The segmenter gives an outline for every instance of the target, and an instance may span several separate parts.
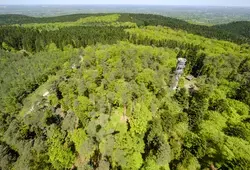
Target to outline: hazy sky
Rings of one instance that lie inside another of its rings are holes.
[[[156,5],[198,5],[219,6],[250,6],[250,0],[0,0],[0,5],[7,4],[25,4],[23,5],[32,4],[137,4]]]

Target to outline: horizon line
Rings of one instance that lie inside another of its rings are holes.
[[[159,4],[0,4],[0,8],[2,6],[76,6],[80,5],[85,6],[101,6],[105,5],[116,6],[126,6],[124,5],[131,6],[165,6],[188,7],[241,7],[246,8],[250,7],[250,6],[231,5],[223,6],[225,5],[175,5]]]

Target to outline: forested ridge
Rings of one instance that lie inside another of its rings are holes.
[[[47,18],[37,18],[18,15],[1,15],[0,39],[0,169],[6,170],[43,169],[126,169],[165,170],[174,169],[181,170],[250,169],[250,48],[247,30],[248,24],[241,28],[239,23],[210,27],[193,25],[183,21],[156,15],[138,14],[77,14]],[[185,70],[181,78],[177,89],[173,91],[172,86],[178,57],[187,59]]]
[[[52,17],[40,17],[42,18],[28,16],[24,15],[16,14],[6,14],[4,15],[0,15],[1,22],[0,23],[1,25],[18,24],[36,23],[49,23],[60,22],[64,22],[75,21],[81,18],[85,18],[86,17],[99,15],[100,16],[105,14],[77,14],[67,15]]]
[[[246,43],[250,43],[250,34],[248,30],[250,30],[249,21],[243,21],[235,22],[223,25],[207,26],[191,24],[187,22],[177,19],[163,16],[159,15],[145,14],[134,14],[122,13],[117,21],[122,22],[131,22],[135,23],[139,26],[149,26],[147,25],[155,26],[160,25],[169,27],[173,29],[181,29],[193,34],[197,34],[209,38],[214,38],[234,42],[238,44]],[[82,18],[87,18],[91,16],[101,16],[105,14],[76,14],[60,16],[39,18],[22,15],[6,14],[8,15],[0,15],[0,25],[22,24],[43,23],[74,22]]]
[[[230,32],[234,34],[236,34],[240,36],[244,36],[245,37],[250,38],[250,21],[239,21],[230,23],[226,24],[212,26],[215,28]]]

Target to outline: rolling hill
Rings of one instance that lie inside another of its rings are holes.
[[[181,29],[193,34],[197,34],[209,38],[214,38],[223,40],[230,41],[240,44],[245,43],[249,43],[250,41],[249,34],[248,29],[249,31],[249,22],[236,22],[224,25],[212,26],[213,27],[208,26],[198,25],[193,24],[177,19],[158,15],[146,14],[130,14],[122,13],[118,21],[125,22],[131,22],[135,23],[139,26],[145,26],[149,25],[156,26],[158,25],[167,26],[174,29]],[[99,16],[105,14],[76,14],[60,16],[52,17],[39,18],[22,15],[17,15],[9,14],[7,15],[0,15],[0,25],[24,24],[39,23],[44,23],[67,22],[75,22],[81,18],[85,18],[91,16]]]
[[[240,35],[238,36],[243,36],[247,38],[250,38],[250,21],[237,21],[239,22],[234,22],[226,24],[221,25],[217,25],[213,26],[214,28],[219,29],[223,31],[227,31],[233,34]]]

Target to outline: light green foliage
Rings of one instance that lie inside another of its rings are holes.
[[[48,151],[49,159],[55,169],[70,168],[72,165],[75,158],[75,156],[70,149],[67,143],[63,143],[63,136],[60,132],[59,130],[55,129],[52,131],[53,135],[49,138],[48,142],[50,146],[49,145]]]
[[[110,121],[108,122],[107,123],[105,127],[103,128],[107,131],[111,131],[109,130],[115,131],[119,131],[121,135],[122,134],[123,134],[127,132],[127,125],[126,120],[122,120],[124,119],[123,115],[124,117],[124,108],[120,108],[116,109],[112,112],[110,118],[109,116]]]
[[[145,105],[144,103],[137,103],[132,114],[132,116],[130,120],[131,128],[132,133],[138,134],[140,135],[145,133],[147,129],[147,127],[148,121],[152,120],[152,114]]]
[[[249,142],[247,142],[241,139],[234,137],[227,137],[225,140],[225,146],[223,147],[224,151],[229,153],[225,154],[226,159],[230,160],[235,159],[245,159],[248,163],[250,160],[250,153],[248,152],[250,148],[250,146]],[[223,154],[223,151],[222,152]]]
[[[160,170],[160,167],[156,162],[154,157],[149,157],[145,160],[143,168],[145,170]]]
[[[201,167],[197,159],[190,153],[186,151],[185,153],[185,157],[180,164],[178,164],[176,169],[179,170],[197,170],[201,168]]]
[[[60,102],[61,106],[62,104],[62,109],[67,110],[71,109],[73,108],[75,103],[73,102],[76,100],[77,96],[74,95],[75,88],[75,84],[74,83],[76,82],[72,81],[72,82],[68,84],[63,81],[64,82],[61,82],[58,86],[60,92],[62,92],[63,98]]]
[[[75,129],[72,133],[71,140],[74,142],[77,152],[79,152],[81,147],[83,143],[86,139],[86,134],[83,129],[79,128],[80,129]]]
[[[85,55],[81,62],[81,67],[74,72],[69,73],[70,78],[67,84],[64,80],[58,84],[58,91],[60,91],[62,98],[59,102],[61,105],[62,109],[66,111],[70,109],[75,113],[80,120],[87,137],[81,140],[80,137],[86,136],[83,131],[73,131],[71,139],[75,144],[80,160],[86,160],[82,162],[77,160],[79,167],[85,166],[89,160],[96,163],[96,159],[101,155],[103,160],[105,155],[111,158],[113,167],[120,167],[137,169],[143,165],[142,153],[144,152],[144,144],[143,137],[147,130],[148,123],[152,118],[152,112],[150,111],[153,101],[155,105],[154,113],[156,114],[157,110],[157,97],[153,96],[151,91],[157,93],[162,89],[167,90],[168,66],[174,65],[175,52],[169,49],[159,49],[143,46],[139,47],[125,42],[120,42],[119,44],[110,46],[98,45],[94,47],[89,47],[85,49]],[[170,161],[169,154],[169,145],[167,143],[161,144],[157,158],[160,164],[166,164]],[[62,123],[63,130],[69,130],[65,125],[65,121],[68,120],[69,110]],[[152,74],[150,82],[147,79],[147,67],[150,67]],[[143,75],[137,82],[133,80],[137,77],[141,77]],[[132,99],[135,95],[141,97],[137,99]],[[124,57],[119,57],[122,52]],[[80,92],[83,95],[75,95]],[[128,132],[128,124],[131,126]],[[128,66],[133,69],[127,70]],[[156,63],[151,62],[152,58]],[[144,69],[146,73],[141,73]]]
[[[49,52],[53,52],[57,50],[57,47],[55,43],[53,43],[49,44],[47,47],[46,45],[46,50]]]
[[[78,96],[77,100],[75,100],[73,108],[75,113],[84,125],[86,122],[87,117],[88,119],[88,111],[90,110],[91,106],[91,104],[88,98],[84,96]]]
[[[176,124],[178,120],[178,115],[181,111],[181,109],[176,102],[175,102],[168,96],[166,96],[162,99],[159,111],[160,115],[162,121],[163,129],[165,132],[171,132],[171,131]]]
[[[125,106],[126,105],[131,104],[130,100],[132,97],[132,88],[130,84],[122,79],[117,79],[119,80],[114,81],[109,84],[109,87],[110,91],[114,92],[114,99],[113,97],[114,103],[121,104],[121,106]]]
[[[84,26],[95,26],[99,27],[106,26],[123,27],[132,28],[137,27],[137,24],[136,23],[128,22],[118,22],[117,20],[119,19],[120,15],[118,14],[109,14],[111,15],[96,16],[92,16],[78,19],[77,21],[71,22],[64,22],[46,23],[38,23],[22,24],[22,27],[27,28],[31,28],[38,29],[40,32],[44,30],[51,31],[59,30],[60,29],[64,27]]]
[[[249,107],[245,104],[239,101],[227,98],[225,92],[227,91],[221,91],[223,90],[216,89],[211,95],[209,100],[210,102],[210,107],[219,112],[224,116],[224,118],[228,119],[232,122],[240,122],[243,118],[248,116]]]
[[[237,100],[229,99],[228,100],[229,106],[238,114],[242,116],[248,116],[249,114],[249,106],[244,103],[241,102]]]
[[[139,47],[125,42],[121,42],[117,45],[109,46],[98,45],[94,47],[87,47],[85,50],[85,55],[81,63],[81,72],[74,73],[83,78],[85,86],[81,89],[83,94],[88,93],[89,98],[85,97],[78,98],[78,104],[75,111],[79,113],[87,112],[91,113],[91,119],[86,127],[86,131],[88,138],[79,154],[86,158],[94,159],[101,151],[102,156],[109,156],[112,161],[112,167],[117,167],[121,166],[126,169],[130,168],[137,169],[142,165],[143,160],[141,155],[144,151],[144,146],[143,137],[147,130],[148,123],[152,118],[152,113],[150,110],[153,101],[156,105],[154,111],[156,114],[159,103],[153,93],[157,94],[161,90],[167,90],[167,84],[169,72],[168,66],[175,66],[174,51],[167,49],[158,49],[150,47],[140,46]],[[166,140],[162,140],[157,151],[157,163],[162,166],[168,165],[170,158],[170,146]],[[175,106],[168,105],[174,113],[178,112]],[[137,100],[133,99],[133,95],[141,96]],[[128,132],[127,123],[131,126]],[[91,103],[92,107],[88,107],[87,103]],[[156,61],[153,64],[151,60]],[[148,72],[152,73],[149,76]],[[80,111],[81,107],[84,110]],[[129,71],[127,68],[131,68]]]
[[[216,112],[207,112],[208,120],[204,121],[201,126],[200,136],[201,135],[206,140],[213,144],[209,149],[208,147],[205,153],[211,157],[213,155],[217,155],[221,158],[217,160],[218,165],[222,163],[220,161],[226,160],[230,161],[239,160],[243,159],[244,160],[239,162],[239,166],[242,166],[246,163],[243,161],[249,162],[248,158],[249,158],[248,152],[246,152],[246,151],[249,146],[249,142],[242,140],[245,139],[249,141],[249,139],[246,134],[250,132],[245,131],[240,127],[242,126],[228,126],[227,122],[239,122],[239,118],[237,121],[230,117],[222,116],[220,113]],[[229,137],[225,135],[236,136],[241,137],[242,139],[236,137]]]
[[[110,22],[114,22],[118,20],[120,16],[119,14],[111,14],[113,15],[99,16],[92,16],[84,18],[78,20],[77,22],[82,23],[93,23],[98,22],[96,23],[101,22],[105,22],[109,23]]]
[[[50,18],[42,19],[27,18],[26,24],[0,27],[0,71],[0,169],[86,169],[93,170],[124,169],[165,170],[174,169],[181,170],[212,169],[250,169],[250,154],[249,79],[250,73],[249,45],[238,45],[231,42],[202,37],[204,36],[233,41],[238,43],[250,41],[227,32],[219,31],[214,28],[196,26],[177,20],[154,15],[116,14],[98,15],[92,16],[79,14],[55,19]],[[176,68],[176,62],[179,57],[187,59],[185,71],[179,82],[179,88],[174,91],[171,87]],[[195,79],[187,80],[190,73]],[[41,22],[31,24],[34,19]],[[50,19],[52,23],[43,23]]]
[[[173,130],[172,135],[177,137],[177,136],[182,139],[184,139],[188,131],[188,123],[186,122],[180,122],[182,123],[177,123],[173,128]]]
[[[240,83],[238,82],[233,81],[232,83],[232,81],[228,81],[225,79],[221,79],[220,82],[220,86],[219,84],[218,90],[222,91],[219,93],[224,93],[227,97],[232,98],[234,98],[237,94],[237,89],[240,88]]]
[[[15,52],[15,49],[4,42],[2,44],[3,49],[8,50],[6,51],[11,51]]]
[[[112,156],[113,158],[112,163],[113,161],[113,165],[115,168],[117,164],[118,165],[122,166],[122,168],[127,169],[136,169],[140,168],[143,162],[141,153],[143,153],[144,144],[143,140],[135,136],[130,134],[131,133],[128,133],[124,134],[120,134],[116,136],[115,141],[114,148]]]
[[[204,122],[207,122],[212,121],[210,122],[215,124],[213,125],[215,125],[217,129],[221,130],[227,126],[226,124],[227,120],[225,116],[221,115],[221,113],[212,111],[210,111],[206,113],[207,115],[207,120]]]
[[[187,33],[187,32],[180,30],[174,30],[170,28],[166,27],[158,26],[157,27],[153,26],[146,26],[148,27],[126,29],[126,30],[130,35],[130,41],[134,42],[134,36],[138,38],[136,43],[140,43],[139,42],[138,40],[143,41],[150,41],[157,45],[160,45],[160,41],[164,41],[166,42],[170,41],[174,41],[179,45],[177,46],[182,46],[183,44],[190,43],[196,45],[200,45],[205,48],[204,52],[212,57],[213,55],[218,56],[222,54],[229,55],[235,55],[239,54],[241,47],[235,44],[225,41],[221,41],[213,39],[205,38],[201,36],[196,35]]]
[[[53,94],[49,96],[49,99],[51,103],[51,105],[55,107],[59,102],[58,98],[57,98],[56,94]]]
[[[145,160],[144,165],[142,168],[144,170],[170,170],[169,166],[168,164],[164,166],[160,166],[156,163],[155,158],[156,157],[153,156],[149,157]]]
[[[145,84],[147,86],[151,83],[153,82],[154,72],[153,70],[149,69],[145,69],[140,73],[139,73],[136,79],[137,83],[140,84]]]

